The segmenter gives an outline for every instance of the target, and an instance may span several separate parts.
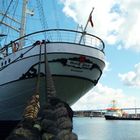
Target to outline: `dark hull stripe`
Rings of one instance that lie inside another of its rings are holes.
[[[91,82],[94,83],[94,81],[86,78],[76,76],[62,75],[57,75],[53,74],[52,76],[61,77],[59,76],[64,77],[70,77],[80,79],[86,80]],[[0,85],[1,86],[2,86],[15,82],[21,81],[21,79],[16,80],[12,81],[11,81]],[[32,78],[27,78],[30,79]],[[25,78],[24,80],[26,80]],[[34,78],[34,77],[33,76],[33,78]]]
[[[129,118],[125,117],[121,117],[109,116],[105,116],[105,119],[108,120],[140,120],[140,117],[133,118],[131,117],[127,117]]]

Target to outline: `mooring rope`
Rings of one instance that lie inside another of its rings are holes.
[[[46,49],[46,43],[44,40],[40,45],[39,58],[38,75],[39,73],[37,80],[37,92],[34,93],[32,97],[24,111],[23,118],[23,119],[12,132],[8,138],[6,140],[34,140],[77,140],[78,138],[76,134],[72,132],[73,126],[73,122],[72,120],[73,116],[73,112],[69,105],[65,102],[56,97],[56,92],[54,84],[51,73],[49,67],[47,56],[46,57],[47,52],[48,51],[44,50],[45,76],[46,74],[45,82],[46,80],[46,94],[43,106],[42,105],[40,109],[40,101],[41,103],[40,96],[44,97],[45,96],[41,94],[39,90],[40,78],[40,72],[41,66],[40,68],[41,62],[41,46],[44,45],[44,49]]]
[[[44,42],[44,54],[45,68],[45,75],[46,73],[45,80],[47,88],[47,92],[46,90],[48,96],[51,97],[55,97],[56,95],[56,89],[55,88],[53,79],[51,74],[49,65],[47,55],[46,57],[47,52],[46,47],[47,49],[46,44],[46,42]]]

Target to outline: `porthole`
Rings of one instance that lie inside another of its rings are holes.
[[[5,66],[7,63],[7,61],[5,61]]]
[[[23,58],[23,54],[21,52],[20,58]]]
[[[12,62],[11,61],[10,57],[8,60],[8,63]]]
[[[3,66],[3,62],[1,62],[1,66]]]

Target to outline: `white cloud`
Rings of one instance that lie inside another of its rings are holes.
[[[75,110],[87,110],[94,109],[92,110],[97,109],[104,109],[108,107],[111,102],[111,101],[115,99],[118,103],[118,107],[126,108],[129,107],[134,107],[135,104],[134,103],[136,99],[135,97],[126,96],[121,89],[116,89],[110,88],[106,86],[101,85],[103,84],[98,83],[98,85],[85,95],[71,107]]]
[[[140,63],[136,64],[134,67],[134,71],[130,71],[127,73],[123,74],[119,74],[119,76],[124,84],[128,86],[135,87],[139,87],[140,89]]]
[[[104,67],[103,73],[105,73],[111,71],[110,64],[108,61],[105,61],[105,69]]]
[[[100,0],[59,0],[64,4],[64,8],[63,10],[67,16],[73,18],[75,22],[79,23],[81,25],[85,26],[87,20],[92,7],[96,7],[95,8],[93,12],[92,17],[94,24],[94,28],[91,27],[89,23],[88,27],[88,31],[102,38],[106,43],[111,44],[115,46],[119,49],[125,48],[126,49],[132,49],[138,52],[140,52],[140,38],[139,34],[140,16],[140,1],[138,0],[106,0],[108,1]],[[74,109],[90,109],[103,108],[107,107],[110,103],[112,99],[117,99],[120,106],[125,107],[133,107],[134,103],[135,97],[130,97],[125,95],[124,91],[120,89],[115,89],[104,86],[98,83],[96,87],[94,88],[84,96],[75,104],[71,107]],[[124,83],[130,86],[140,86],[140,64],[137,64],[134,71],[129,72],[125,74],[119,74],[119,75]],[[106,66],[107,66],[105,71],[110,71],[109,65],[110,67],[110,65],[107,61]]]
[[[140,38],[139,34],[140,16],[140,1],[138,0],[129,1],[131,0],[110,0],[106,1],[102,0],[60,0],[64,5],[64,7],[63,11],[64,11],[66,15],[71,17],[78,23],[85,25],[92,7],[95,7],[95,10],[93,12],[93,21],[95,26],[96,27],[92,28],[89,26],[88,30],[93,33],[97,34],[99,36],[109,44],[111,44],[120,43],[119,48],[130,48],[140,52]]]

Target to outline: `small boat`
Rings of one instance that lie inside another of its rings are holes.
[[[107,108],[107,110],[104,116],[106,120],[140,120],[140,117],[136,114],[130,114],[126,113],[123,109],[117,108],[115,104],[117,102],[114,100],[112,101],[113,105],[111,108]]]

